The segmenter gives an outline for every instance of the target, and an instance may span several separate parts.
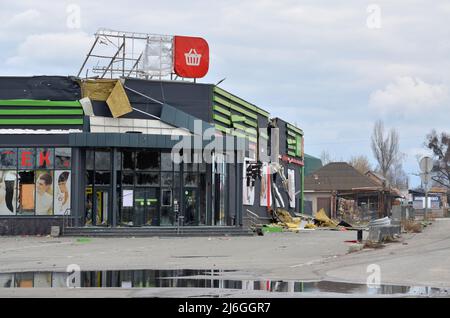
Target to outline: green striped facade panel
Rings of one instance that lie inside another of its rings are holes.
[[[303,131],[301,129],[289,124],[287,124],[287,128],[301,135],[303,135]]]
[[[213,119],[217,130],[226,133],[230,133],[235,136],[247,138],[250,142],[257,144],[258,132],[258,115],[261,115],[261,112],[257,112],[257,107],[252,105],[228,93],[221,94],[223,90],[222,89],[221,93],[213,94]],[[264,112],[264,116],[268,116],[268,112]],[[213,93],[217,93],[215,89]]]
[[[60,115],[64,116],[77,115],[82,116],[83,114],[83,110],[75,109],[1,109],[0,107],[0,115],[11,116],[18,116],[23,115],[27,116],[36,115]]]
[[[49,119],[43,118],[35,118],[19,119],[13,118],[15,119],[1,119],[0,117],[0,125],[83,125],[83,119],[76,119],[60,118],[62,119],[56,118]]]
[[[289,124],[286,124],[287,129],[286,130],[286,135],[288,154],[289,155],[296,157],[302,157],[303,149],[302,150],[303,144],[302,140],[303,138],[303,131],[300,129],[296,127]]]
[[[228,110],[220,106],[216,105],[213,106],[214,111],[215,111],[227,116],[231,116],[231,112]]]
[[[57,101],[41,100],[19,99],[15,99],[13,100],[0,100],[0,106],[18,106],[41,107],[70,107],[81,108],[80,102],[76,101]]]
[[[227,125],[231,125],[231,121],[228,119],[222,116],[215,114],[213,114],[213,119],[216,121],[218,121],[222,123]]]
[[[213,101],[219,104],[223,107],[232,109],[240,113],[256,120],[257,118],[257,114],[253,113],[250,111],[245,109],[226,100],[216,95],[213,96]]]
[[[15,99],[13,100],[0,100],[0,125],[5,126],[23,126],[19,128],[26,128],[26,126],[79,126],[83,125],[83,117],[84,113],[81,104],[77,101],[56,101],[42,100],[20,99]]]
[[[243,107],[253,111],[263,116],[268,118],[269,116],[269,112],[265,111],[258,107],[234,95],[216,86],[214,88],[214,93],[222,96],[226,98]]]

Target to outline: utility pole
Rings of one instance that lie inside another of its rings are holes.
[[[431,179],[431,173],[433,165],[432,159],[429,157],[423,157],[420,161],[419,165],[422,172],[420,175],[421,175],[421,179],[424,185],[425,195],[424,220],[427,220],[428,206],[428,185]]]

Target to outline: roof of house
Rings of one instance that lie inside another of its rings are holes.
[[[371,175],[377,179],[378,179],[378,180],[381,184],[383,181],[387,181],[387,179],[380,174],[376,172],[369,170],[365,173],[365,175],[370,176]]]
[[[305,190],[318,190],[327,191],[340,190],[338,191],[365,188],[379,189],[379,185],[368,177],[364,175],[347,163],[345,162],[332,162],[315,171],[311,174],[305,177]]]

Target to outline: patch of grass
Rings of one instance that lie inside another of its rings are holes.
[[[76,241],[76,242],[81,243],[88,243],[92,241],[90,238],[82,237],[83,238],[78,238]]]

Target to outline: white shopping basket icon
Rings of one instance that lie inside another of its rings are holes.
[[[191,66],[199,66],[202,55],[197,53],[195,49],[190,49],[190,51],[189,52],[184,54],[185,56],[186,61],[186,65]]]

